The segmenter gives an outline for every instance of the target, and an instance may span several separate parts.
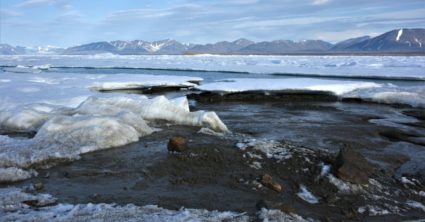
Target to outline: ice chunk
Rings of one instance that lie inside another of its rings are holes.
[[[187,88],[197,85],[191,82],[199,82],[204,79],[196,77],[176,76],[163,76],[159,75],[155,76],[149,75],[133,75],[129,79],[129,75],[123,74],[117,74],[115,75],[110,75],[106,76],[91,84],[89,87],[94,90],[108,90],[131,89],[140,89],[154,87],[176,87]]]
[[[43,109],[40,104],[35,104],[32,106],[25,106],[13,107],[3,110],[0,109],[0,130],[12,131],[21,132],[35,131],[48,119],[49,115],[49,110]],[[44,108],[51,109],[47,104]]]
[[[228,131],[227,127],[224,124],[214,112],[196,111],[198,112],[188,112],[187,106],[177,105],[163,96],[159,96],[152,99],[142,98],[137,100],[126,97],[119,97],[105,98],[91,97],[83,103],[77,108],[77,113],[88,114],[93,114],[93,112],[106,114],[107,113],[117,113],[124,109],[130,110],[146,120],[165,120],[176,124],[198,126],[207,127],[219,132],[224,132]]]
[[[0,188],[0,215],[2,218],[2,220],[6,218],[3,217],[6,216],[5,212],[15,211],[25,209],[30,206],[25,203],[32,202],[37,206],[43,206],[57,202],[55,198],[48,194],[37,194],[35,195],[23,192],[20,188]],[[19,218],[16,218],[12,221],[15,221]]]
[[[60,146],[64,149],[69,149],[79,147],[80,149],[80,153],[86,153],[94,150],[120,146],[128,144],[132,142],[138,141],[139,137],[150,134],[154,131],[140,118],[131,113],[121,113],[115,116],[104,116],[100,117],[86,116],[61,116],[55,117],[46,122],[37,133],[33,140],[36,144],[43,144],[47,146],[51,145],[56,146]]]
[[[177,98],[171,99],[170,101],[174,103],[176,105],[189,112],[190,111],[189,108],[189,102],[187,98],[188,97],[179,97]]]
[[[304,222],[313,221],[309,219],[304,219],[304,218],[296,214],[292,213],[287,214],[283,212],[280,210],[270,210],[263,208],[262,208],[259,213],[258,218],[261,220],[259,221],[270,222]]]
[[[14,167],[10,167],[8,168],[0,168],[0,183],[7,182],[14,182],[24,180],[32,177],[37,175],[37,172],[33,171],[34,170],[27,171]]]
[[[297,194],[298,197],[311,204],[316,204],[320,201],[308,190],[307,189],[304,185],[300,185],[300,190]]]

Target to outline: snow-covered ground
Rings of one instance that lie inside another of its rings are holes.
[[[175,55],[148,55],[138,56],[128,55],[128,56],[108,54],[100,54],[98,55],[45,55],[31,56],[27,55],[11,56],[0,56],[0,66],[14,66],[18,65],[29,66],[42,66],[46,67],[46,63],[51,67],[88,67],[97,68],[114,67],[137,68],[177,69],[190,70],[226,71],[269,74],[274,73],[280,73],[300,75],[320,75],[346,77],[353,76],[369,78],[377,77],[380,78],[411,79],[425,79],[425,56],[262,56],[254,55],[250,56],[236,55],[199,55],[195,56]]]

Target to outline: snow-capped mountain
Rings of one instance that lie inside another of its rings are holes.
[[[425,29],[396,29],[398,30],[393,30],[373,38],[365,40],[349,46],[342,49],[348,51],[363,51],[368,52],[372,51],[377,52],[425,52]]]
[[[185,44],[178,42],[174,40],[163,40],[151,42],[141,40],[127,41],[116,40],[111,42],[101,42],[91,43],[69,48],[63,53],[68,54],[81,54],[104,53],[127,54],[181,54],[189,49],[190,45]]]
[[[237,52],[243,48],[253,44],[256,42],[241,38],[232,42],[224,41],[219,42],[212,44],[198,45],[194,45],[191,49],[190,47],[190,52],[197,53],[224,53],[222,54],[229,53],[233,53]]]
[[[29,47],[25,48],[26,55],[27,54],[61,54],[65,49],[60,47],[49,45],[45,46],[43,46]]]
[[[26,48],[17,46],[16,47],[6,44],[0,44],[0,54],[6,55],[23,54],[86,54],[109,53],[127,55],[160,54],[195,54],[199,53],[216,54],[283,54],[290,53],[299,54],[312,53],[316,54],[373,53],[425,53],[425,29],[399,29],[388,32],[373,38],[366,36],[359,37],[345,40],[334,45],[330,43],[320,40],[306,40],[300,41],[282,40],[255,42],[243,38],[231,42],[225,41],[209,44],[187,44],[169,39],[151,42],[142,40],[126,41],[119,40],[108,42],[107,41],[90,43],[65,49],[51,46]]]

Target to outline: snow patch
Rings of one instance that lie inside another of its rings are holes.
[[[317,204],[319,202],[318,198],[313,195],[304,185],[300,185],[300,190],[297,194],[298,197],[311,204]]]
[[[248,148],[258,151],[262,153],[268,158],[272,158],[281,161],[288,159],[292,157],[292,153],[282,144],[276,141],[270,140],[264,140],[264,141],[252,139],[251,140],[241,141],[243,142],[239,142],[235,145],[240,149],[245,150]]]
[[[403,29],[400,29],[397,34],[396,41],[399,41],[403,33]]]
[[[22,220],[22,218],[16,218],[12,220],[8,220],[4,217],[8,216],[7,212],[12,212],[20,210],[24,210],[29,209],[29,205],[24,202],[32,202],[39,206],[44,206],[55,203],[57,199],[48,194],[35,194],[35,195],[28,193],[24,192],[18,188],[0,188],[0,213],[2,220],[11,221]]]
[[[292,213],[287,214],[283,212],[280,210],[270,210],[263,208],[262,208],[259,213],[258,218],[260,221],[267,222],[302,222],[315,221],[310,219],[305,219],[302,217],[296,214]]]
[[[27,171],[14,167],[11,167],[7,168],[0,168],[0,183],[9,182],[15,182],[28,179],[34,176],[37,176],[37,172],[33,170]]]
[[[420,209],[425,212],[425,205],[419,202],[413,200],[409,200],[405,203],[409,206],[415,208]]]

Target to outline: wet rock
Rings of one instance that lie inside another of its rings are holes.
[[[171,138],[170,139],[167,146],[168,150],[168,151],[173,152],[182,152],[187,149],[187,139],[186,139],[183,137],[177,136],[175,136]]]
[[[277,192],[281,192],[282,188],[282,186],[278,183],[272,180],[274,179],[268,174],[264,174],[261,179],[261,182],[264,186]]]
[[[346,147],[341,149],[335,161],[334,165],[334,169],[338,178],[352,183],[359,184],[367,184],[371,175],[375,170],[373,166],[359,153],[348,147]]]

